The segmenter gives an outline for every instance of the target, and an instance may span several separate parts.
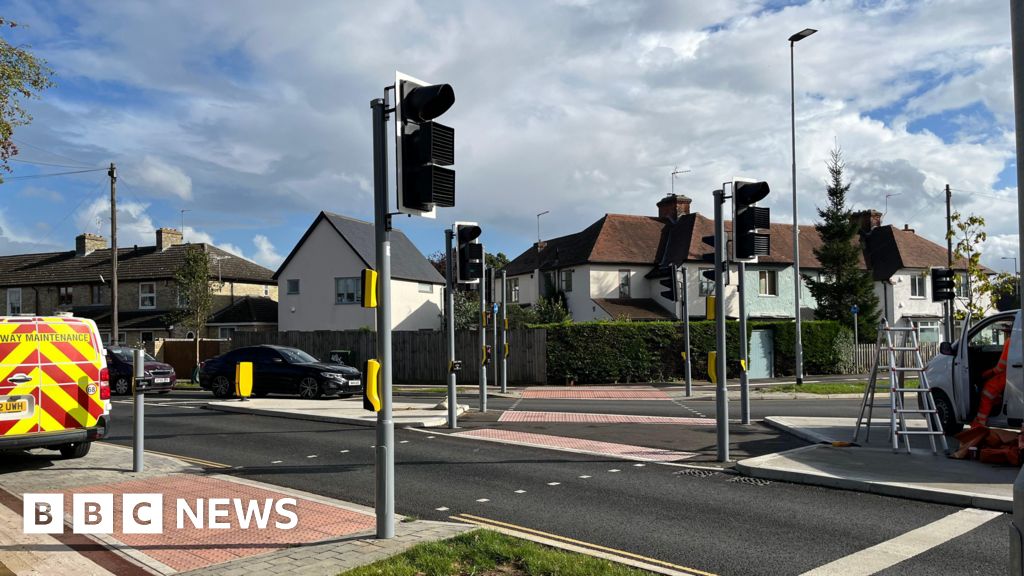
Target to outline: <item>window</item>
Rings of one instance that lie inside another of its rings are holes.
[[[778,272],[774,270],[762,270],[758,272],[759,276],[759,296],[778,296],[778,291],[777,282]]]
[[[73,303],[73,287],[69,286],[63,286],[58,288],[58,306],[71,306]]]
[[[618,297],[627,299],[630,298],[630,278],[631,274],[630,270],[619,270],[619,293]]]
[[[142,331],[140,337],[141,343],[150,343],[154,341],[154,333],[151,331]]]
[[[958,298],[968,298],[968,284],[967,282],[968,278],[966,273],[962,272],[957,272],[954,276],[954,286],[955,296]]]
[[[712,271],[714,268],[702,268],[698,270],[700,275],[699,278],[700,283],[699,286],[699,297],[706,297],[714,295],[715,289],[715,281],[707,278],[702,274],[706,271]]]
[[[560,289],[563,293],[567,293],[572,291],[572,284],[573,270],[561,270],[559,274]]]
[[[94,285],[90,287],[90,304],[97,305],[102,304],[102,285]]]
[[[433,285],[429,283],[418,283],[418,293],[433,293]]]
[[[287,279],[287,294],[300,294],[300,279]]]
[[[263,295],[264,297],[268,297],[270,293],[270,286],[268,285],[264,285],[263,288]]]
[[[104,347],[106,347],[110,346],[110,332],[101,332],[101,340]]]
[[[920,342],[931,342],[936,343],[941,340],[939,322],[937,321],[918,321],[914,323],[919,330]]]
[[[156,307],[156,291],[154,282],[145,282],[139,284],[139,309],[151,309]]]
[[[926,277],[924,273],[911,276],[911,298],[925,298],[927,294],[926,281]]]
[[[235,327],[219,327],[218,331],[218,335],[220,339],[228,339],[228,340],[232,339],[233,335],[235,331]]]
[[[187,292],[179,286],[177,290],[177,307],[180,309],[188,308],[189,300]]]
[[[545,297],[549,297],[553,295],[556,289],[556,279],[554,271],[544,271],[542,278],[542,285],[541,296]]]
[[[336,296],[335,304],[357,304],[361,302],[361,279],[357,277],[351,277],[347,278],[335,278]]]
[[[514,303],[519,303],[519,278],[514,278],[509,280],[508,278],[506,288],[508,296],[508,301]]]
[[[7,315],[14,315],[22,313],[22,299],[21,288],[7,288]]]

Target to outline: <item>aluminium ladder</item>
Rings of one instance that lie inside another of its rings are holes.
[[[865,441],[869,439],[873,408],[888,407],[890,414],[889,434],[894,452],[898,452],[901,436],[907,452],[911,451],[909,436],[918,435],[928,436],[933,453],[937,452],[935,436],[940,438],[944,452],[948,452],[948,446],[925,373],[925,366],[921,355],[918,329],[914,327],[891,327],[884,317],[879,324],[876,354],[868,385],[865,391],[853,438],[856,443],[866,412],[866,428]],[[908,430],[905,414],[921,414],[924,418],[927,427],[923,430]],[[906,408],[903,395],[907,392],[918,394],[918,408]],[[903,385],[904,377],[908,373],[918,373],[918,388],[908,388]],[[888,404],[876,404],[876,390],[888,390]],[[880,371],[888,371],[888,386],[878,384]]]

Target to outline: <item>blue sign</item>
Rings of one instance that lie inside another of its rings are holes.
[[[853,315],[857,315],[859,312],[859,308],[857,305],[853,305],[851,308],[851,312]]]
[[[499,304],[497,303],[493,303],[493,309],[492,313],[496,315],[498,312],[499,308]]]

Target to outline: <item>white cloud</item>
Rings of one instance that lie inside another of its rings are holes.
[[[274,246],[266,236],[260,234],[253,237],[253,244],[256,246],[257,250],[252,259],[257,263],[271,269],[276,269],[283,260],[283,256],[277,252]]]
[[[151,155],[145,155],[137,168],[132,167],[127,170],[132,177],[138,179],[140,184],[145,187],[143,192],[148,192],[154,195],[167,195],[186,200],[192,199],[192,180],[181,168],[171,165],[159,158]]]
[[[120,201],[117,206],[117,224],[118,244],[119,248],[129,247],[133,245],[146,246],[151,246],[155,244],[155,227],[152,220],[147,211],[150,205],[140,201]],[[67,242],[73,242],[73,236],[83,232],[88,232],[104,236],[110,244],[110,204],[108,199],[100,197],[85,205],[74,217],[77,230]]]

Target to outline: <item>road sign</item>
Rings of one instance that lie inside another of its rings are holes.
[[[851,309],[849,310],[852,312],[850,313],[855,315],[859,313],[859,309],[858,305],[854,304],[856,305],[852,305]]]

